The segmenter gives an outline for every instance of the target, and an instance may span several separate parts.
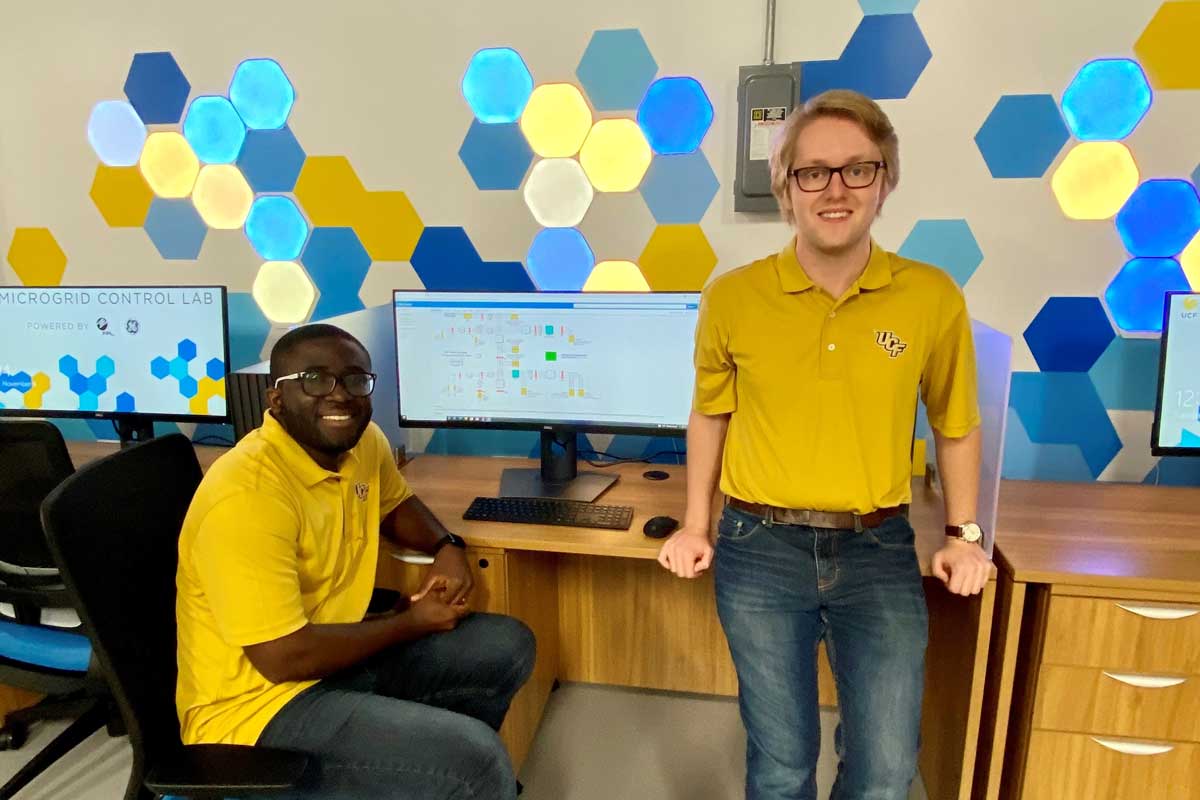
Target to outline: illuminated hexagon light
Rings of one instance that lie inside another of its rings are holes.
[[[23,284],[29,286],[56,286],[60,284],[67,264],[67,257],[48,228],[40,227],[15,228],[6,259]]]
[[[172,131],[156,131],[147,137],[139,163],[139,167],[148,184],[159,198],[186,198],[191,192],[200,168],[199,160],[182,134]]]
[[[235,70],[229,89],[230,101],[247,127],[253,130],[269,130],[280,129],[286,124],[295,100],[295,90],[281,66],[275,60],[260,58],[243,61]]]
[[[533,151],[544,158],[565,158],[575,155],[579,150],[592,126],[592,117],[590,109],[578,88],[571,84],[557,83],[538,86],[534,89],[520,118],[520,127]]]
[[[540,160],[534,167],[526,183],[524,194],[525,201],[535,219],[544,227],[574,227],[582,220],[591,204],[594,194],[592,186],[578,161],[568,158]]]
[[[174,124],[180,120],[191,87],[171,53],[167,52],[143,52],[134,55],[123,90],[141,119],[145,124]]]
[[[538,289],[542,291],[579,291],[587,280],[595,264],[594,255],[584,236],[576,228],[544,228],[535,236],[527,255],[526,266]]]
[[[1085,64],[1078,72],[1063,94],[1062,109],[1069,128],[1075,137],[1084,141],[1116,141],[1129,136],[1149,110],[1152,102],[1152,93],[1144,72],[1135,61],[1128,59],[1098,59]]]
[[[1144,182],[1133,193],[1117,215],[1116,226],[1127,250],[1136,257],[1172,257],[1179,254],[1200,230],[1200,200],[1193,185],[1184,179],[1152,179]]]
[[[183,124],[183,133],[193,151],[200,160],[212,164],[230,164],[237,160],[246,137],[246,126],[232,104],[227,98],[219,96],[202,96],[194,99],[188,107]]]
[[[607,119],[598,121],[592,128],[579,153],[579,161],[595,189],[604,192],[630,192],[638,188],[652,159],[652,152],[640,128],[632,119]]]
[[[661,154],[680,154],[692,152],[699,147],[713,120],[713,108],[703,88],[694,77],[662,77],[650,85],[638,109],[637,121],[654,152]]]
[[[312,283],[300,265],[291,261],[268,261],[261,266],[253,284],[252,296],[267,319],[276,324],[299,324],[307,319],[316,298],[316,293]]]
[[[650,288],[645,278],[635,263],[621,260],[610,260],[596,264],[583,287],[584,292],[649,292]]]
[[[100,163],[97,168],[89,195],[108,225],[112,227],[139,227],[143,225],[154,196],[138,167],[110,167]]]
[[[1146,71],[1153,86],[1158,89],[1200,89],[1200,63],[1195,56],[1195,42],[1200,39],[1200,4],[1192,2],[1165,2],[1160,6],[1143,32],[1134,45],[1134,51]]]
[[[1171,291],[1187,291],[1189,287],[1188,281],[1178,262],[1171,258],[1135,258],[1126,263],[1107,288],[1104,296],[1106,304],[1115,323],[1121,330],[1131,333],[1161,333],[1165,292]]]
[[[244,225],[254,200],[254,193],[237,167],[230,164],[210,164],[201,169],[192,194],[192,201],[203,220],[210,228],[230,230],[240,228]]]
[[[131,104],[124,101],[103,101],[95,105],[88,120],[87,132],[89,143],[104,166],[123,167],[137,165],[147,135],[146,127]]]
[[[255,199],[247,216],[244,228],[245,234],[257,253],[267,261],[292,261],[299,257],[309,236],[309,226],[293,200],[287,196],[269,195]]]
[[[485,124],[512,123],[520,119],[533,91],[533,79],[521,56],[513,49],[505,47],[481,49],[472,56],[461,83],[461,89],[465,99],[478,121]]]
[[[600,111],[635,109],[658,70],[658,66],[650,52],[640,32],[636,28],[594,31],[575,73],[595,108]]]
[[[1118,212],[1137,188],[1140,177],[1138,168],[1128,148],[1122,142],[1081,142],[1073,147],[1054,172],[1051,182],[1052,189],[1060,206],[1068,218],[1082,220],[1098,220],[1111,218]]]

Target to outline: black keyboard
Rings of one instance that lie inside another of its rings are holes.
[[[463,515],[463,519],[470,520],[626,530],[630,528],[633,515],[633,507],[598,505],[593,503],[553,498],[507,498],[477,497]]]

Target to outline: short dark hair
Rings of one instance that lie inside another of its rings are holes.
[[[356,344],[364,353],[368,353],[365,347],[355,336],[340,328],[326,323],[316,323],[298,327],[287,332],[273,345],[270,356],[270,381],[272,385],[283,374],[282,365],[289,354],[301,344],[315,340],[332,338],[341,339]]]

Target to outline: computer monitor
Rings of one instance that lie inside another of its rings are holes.
[[[225,379],[229,363],[226,289],[222,286],[137,286],[41,287],[0,287],[0,415],[53,418],[66,417],[112,420],[123,445],[153,436],[153,421],[227,422]]]
[[[1163,326],[1161,340],[1158,394],[1152,431],[1151,453],[1157,456],[1200,455],[1200,292],[1168,292],[1165,297]]]
[[[500,495],[593,500],[616,480],[612,475],[576,472],[576,432],[598,432],[680,436],[687,428],[693,388],[693,345],[699,305],[699,293],[475,293],[396,290],[394,294],[399,420],[402,427],[495,428],[541,430],[541,467],[536,470],[506,470],[501,478]]]

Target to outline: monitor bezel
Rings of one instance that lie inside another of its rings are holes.
[[[217,415],[173,414],[169,413],[30,409],[0,409],[0,417],[52,419],[88,419],[92,420],[186,422],[213,424],[225,424],[231,421],[228,398],[226,393],[226,412],[224,416]],[[221,305],[222,331],[226,377],[231,373],[228,292],[227,285],[208,284],[186,285],[90,285],[29,286],[24,285],[4,287],[15,290],[102,290],[106,289],[125,290],[175,290],[198,289],[219,290],[221,295]]]
[[[486,422],[406,419],[403,414],[400,379],[398,330],[396,323],[396,301],[406,295],[445,293],[475,295],[482,297],[493,297],[516,294],[544,297],[586,294],[581,292],[561,291],[485,291],[461,290],[394,289],[392,301],[392,332],[396,370],[396,394],[398,423],[400,428],[434,428],[488,430],[569,431],[583,433],[603,433],[654,436],[666,438],[679,437],[686,434],[687,426],[621,425],[590,420],[541,422],[533,421],[528,422],[503,420]],[[644,292],[606,292],[595,293],[606,295],[627,295],[639,297],[676,297],[699,298],[699,291]]]
[[[1164,398],[1166,368],[1171,310],[1174,296],[1186,295],[1200,298],[1200,291],[1169,291],[1164,294],[1163,322],[1160,340],[1160,352],[1156,399],[1153,422],[1151,429],[1151,454],[1156,457],[1165,456],[1200,456],[1200,448],[1163,447],[1158,445]]]

